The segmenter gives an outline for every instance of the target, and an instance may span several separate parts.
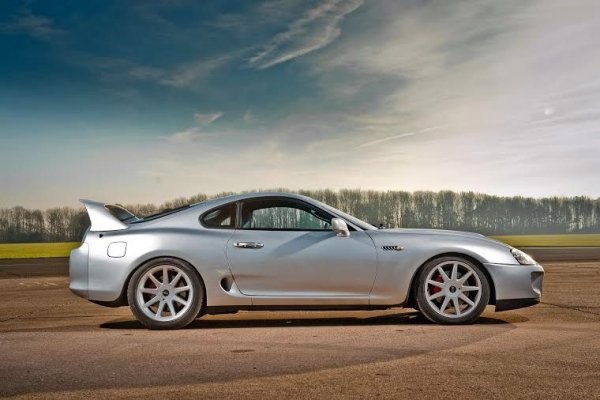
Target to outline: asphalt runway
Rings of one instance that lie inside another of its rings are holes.
[[[369,312],[242,312],[238,314],[202,317],[186,329],[175,331],[147,331],[134,320],[128,308],[103,308],[72,295],[68,289],[65,259],[0,261],[0,395],[28,398],[79,398],[90,396],[110,398],[283,398],[546,398],[600,398],[600,251],[595,261],[587,260],[593,252],[578,256],[571,255],[555,254],[558,259],[568,258],[573,261],[545,261],[546,274],[542,304],[526,309],[497,313],[489,306],[479,322],[470,326],[449,327],[429,324],[410,309]]]

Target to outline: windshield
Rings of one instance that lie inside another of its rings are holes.
[[[341,217],[351,223],[364,230],[377,230],[377,228],[370,224],[344,212],[328,205],[318,201],[313,200],[325,209]]]

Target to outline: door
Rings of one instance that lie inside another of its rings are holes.
[[[252,302],[256,304],[276,304],[267,297],[284,298],[331,298],[341,304],[346,303],[340,299],[351,297],[367,299],[375,278],[376,268],[376,250],[370,237],[362,231],[353,230],[349,237],[338,237],[331,229],[332,215],[310,204],[292,199],[268,198],[245,201],[241,204],[240,221],[238,228],[228,242],[226,252],[232,273],[239,289],[244,295],[265,297],[264,301]],[[314,304],[308,300],[305,304]]]

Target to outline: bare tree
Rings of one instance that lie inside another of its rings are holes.
[[[443,191],[439,192],[369,191],[344,189],[339,191],[326,190],[302,190],[297,193],[317,199],[358,217],[376,226],[397,227],[459,229],[487,234],[600,233],[600,200],[586,197],[553,197],[537,199],[518,196],[510,197],[493,196],[479,193]],[[29,210],[22,207],[0,208],[0,242],[79,241],[89,225],[89,220],[83,208],[62,207],[45,210]],[[142,217],[156,212],[231,194],[227,192],[211,196],[200,194],[187,198],[179,198],[158,206],[151,204],[135,204],[125,206],[135,214]],[[287,224],[297,215],[280,215],[275,223]],[[279,188],[274,191],[290,191]]]

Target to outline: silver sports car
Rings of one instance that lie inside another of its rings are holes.
[[[137,319],[150,329],[182,328],[203,314],[233,313],[242,310],[385,309],[395,307],[414,307],[432,322],[447,324],[473,323],[490,303],[499,311],[529,306],[540,302],[544,269],[530,257],[521,251],[478,234],[439,230],[407,229],[379,229],[339,210],[308,197],[284,193],[252,193],[221,198],[166,211],[140,219],[122,207],[82,199],[92,223],[79,247],[70,253],[70,289],[76,294],[98,304],[111,307],[128,305]]]

